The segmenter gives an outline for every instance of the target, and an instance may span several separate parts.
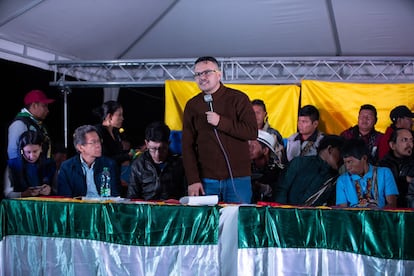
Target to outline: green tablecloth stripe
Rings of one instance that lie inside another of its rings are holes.
[[[319,248],[330,249],[371,256],[390,259],[397,259],[414,260],[414,212],[399,212],[375,210],[321,209],[304,209],[264,207],[260,208],[243,206],[239,208],[239,223],[238,227],[239,243],[239,248],[264,248],[268,247],[289,248]]]
[[[219,207],[166,205],[146,204],[100,203],[81,203],[50,201],[24,200],[3,200],[1,204],[2,210],[3,235],[27,235],[87,239],[95,240],[127,245],[150,246],[195,245],[209,245],[218,243]]]
[[[3,240],[3,238],[5,234],[5,221],[4,210],[3,203],[2,205],[0,201],[0,240]]]

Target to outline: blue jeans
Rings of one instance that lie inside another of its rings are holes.
[[[219,195],[219,202],[232,203],[251,203],[252,192],[251,185],[251,178],[252,177],[248,176],[243,177],[233,178],[233,182],[231,178],[222,180],[218,180],[206,178],[202,178],[203,187],[206,195]]]

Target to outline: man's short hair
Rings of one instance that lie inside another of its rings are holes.
[[[369,155],[369,151],[368,147],[365,142],[361,139],[357,138],[353,138],[345,141],[342,150],[341,154],[343,158],[349,157],[353,157],[359,160],[361,160],[361,159],[364,155],[368,157]]]
[[[100,134],[96,127],[92,125],[82,125],[75,129],[73,136],[73,144],[75,148],[76,149],[77,149],[77,145],[85,145],[86,141],[86,135],[87,133],[96,132],[100,138],[101,140]]]
[[[303,116],[310,117],[310,118],[312,122],[318,120],[319,120],[319,112],[317,108],[315,106],[311,105],[306,105],[299,109],[299,116]]]
[[[263,100],[259,99],[255,99],[251,101],[251,102],[252,105],[256,105],[262,107],[262,109],[265,111],[263,112],[267,112],[266,110],[266,106]]]
[[[164,142],[168,143],[169,142],[170,134],[170,129],[164,122],[160,121],[156,121],[151,123],[146,127],[145,134],[145,138],[147,141],[160,142]]]
[[[373,112],[375,117],[376,122],[377,120],[377,112],[376,108],[373,105],[369,104],[365,104],[361,106],[359,112],[359,113],[363,110],[369,110]]]
[[[397,139],[400,131],[401,132],[402,130],[406,130],[408,131],[414,136],[413,132],[411,130],[403,128],[396,128],[391,134],[389,139],[388,142],[391,142],[396,143],[397,141]]]
[[[329,146],[339,149],[341,151],[343,145],[345,141],[346,140],[342,137],[337,135],[324,135],[319,144],[317,148],[317,150],[318,154]]]
[[[219,68],[219,64],[215,57],[209,56],[202,56],[204,57],[200,57],[195,61],[194,65],[199,64],[197,63],[209,61],[215,63]]]

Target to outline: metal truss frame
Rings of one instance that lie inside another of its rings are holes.
[[[307,79],[328,81],[368,83],[401,83],[414,82],[414,57],[295,57],[291,58],[283,57],[265,58],[218,58],[223,76],[223,82],[228,83],[259,84],[295,84],[300,85],[301,81]],[[54,70],[54,80],[50,82],[50,86],[67,87],[130,87],[163,86],[166,80],[180,80],[193,81],[193,69],[194,59],[145,59],[139,60],[84,61],[50,61],[49,66]]]

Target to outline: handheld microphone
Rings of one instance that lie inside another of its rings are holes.
[[[204,96],[204,100],[207,104],[208,103],[210,111],[214,112],[213,111],[213,105],[212,107],[213,98],[211,94],[205,94]]]

